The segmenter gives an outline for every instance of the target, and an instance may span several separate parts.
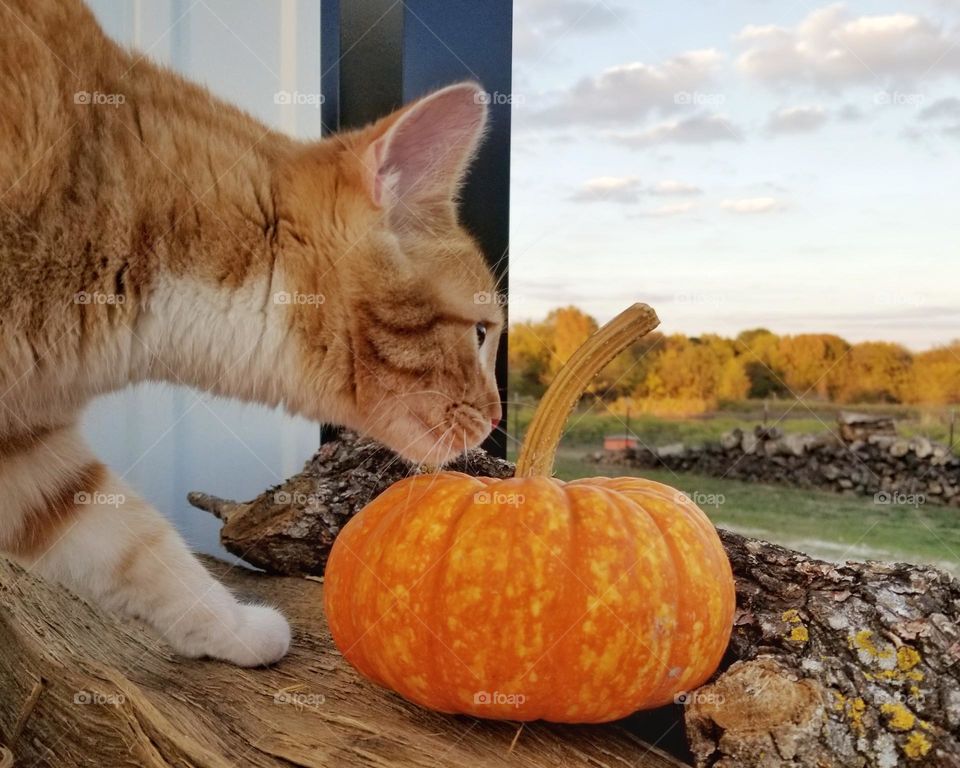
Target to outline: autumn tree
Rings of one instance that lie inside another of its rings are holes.
[[[960,339],[950,344],[914,355],[911,373],[905,395],[906,400],[913,403],[934,404],[960,404]]]
[[[749,383],[742,365],[738,359],[732,342],[715,335],[708,335],[692,339],[678,333],[667,338],[652,363],[648,375],[636,394],[647,397],[698,400],[713,404],[722,399],[741,399],[747,394]]]
[[[748,397],[760,399],[771,397],[780,397],[789,395],[789,389],[785,381],[780,358],[780,338],[775,334],[764,327],[741,332],[735,339],[734,347],[743,360],[743,366],[750,384]]]
[[[598,328],[598,324],[593,318],[574,306],[570,306],[552,310],[545,321],[550,330],[550,358],[548,364],[548,374],[551,381],[554,376],[572,355]]]
[[[545,323],[521,322],[510,324],[508,344],[508,386],[512,397],[521,397],[526,396],[538,398],[543,394],[549,381],[548,370],[551,351],[551,332]]]
[[[510,373],[509,385],[514,396],[541,396],[559,369],[598,327],[595,319],[573,306],[553,310],[544,321],[512,323],[509,332],[508,357]]]
[[[652,332],[633,344],[611,362],[598,376],[594,388],[597,394],[609,400],[613,400],[633,394],[644,382],[656,360],[665,338],[660,332]]]
[[[914,355],[900,345],[878,341],[852,345],[834,334],[801,334],[782,337],[765,328],[746,330],[731,340],[712,333],[693,338],[680,334],[666,336],[653,332],[617,357],[595,381],[589,393],[611,401],[624,397],[658,400],[696,401],[710,407],[719,402],[754,398],[815,396],[837,402],[895,402],[937,404],[960,403],[960,341]],[[509,385],[513,396],[540,397],[565,361],[597,328],[596,320],[574,306],[553,310],[544,321],[513,323],[509,332]]]
[[[836,397],[839,401],[848,403],[857,402],[894,403],[901,402],[910,382],[912,358],[909,352],[900,345],[887,342],[863,342],[852,347],[844,359],[836,384]]]
[[[800,334],[800,335],[780,337],[776,360],[782,372],[786,386],[799,397],[813,393],[824,399],[828,399],[837,385],[837,381],[842,371],[840,363],[850,348],[849,344],[840,337],[829,334]]]

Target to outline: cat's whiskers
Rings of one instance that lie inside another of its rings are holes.
[[[426,389],[412,392],[396,393],[398,397],[408,397],[422,395],[432,394],[441,396],[455,402],[455,398],[448,394],[438,390],[432,390]]]
[[[376,478],[380,480],[386,473],[392,467],[399,461],[403,459],[402,453],[422,437],[418,435],[406,445],[402,451],[394,453],[396,454],[381,471]],[[445,438],[446,432],[432,446],[431,451],[435,449]],[[430,429],[431,433],[443,425],[442,421]]]
[[[380,412],[380,408],[391,393],[386,390],[372,410],[380,414],[379,418],[374,422],[374,426],[379,426],[380,422],[389,415],[389,411],[385,410]]]
[[[430,450],[431,452],[439,446],[447,437],[451,428],[448,428],[434,443]],[[378,481],[382,478],[385,472],[398,461],[402,458],[399,454],[392,460],[391,460],[378,476]],[[440,465],[430,466],[430,471],[422,474],[430,474],[436,477],[440,470]],[[431,482],[430,488],[432,488],[435,480]],[[439,423],[434,429],[438,428],[440,425]],[[422,464],[421,467],[421,471],[423,467]]]

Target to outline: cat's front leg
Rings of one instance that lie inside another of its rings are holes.
[[[43,434],[23,442],[24,450],[5,456],[0,464],[0,490],[6,502],[0,513],[0,547],[36,574],[61,583],[106,609],[145,620],[182,656],[219,658],[245,667],[274,663],[285,655],[290,645],[290,629],[285,619],[271,607],[240,604],[195,558],[170,523],[92,456],[77,434],[70,428]]]

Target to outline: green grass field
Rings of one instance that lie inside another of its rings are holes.
[[[771,541],[832,561],[878,559],[932,564],[960,575],[960,509],[928,505],[917,508],[876,504],[872,498],[749,483],[659,470],[631,470],[616,466],[604,466],[586,461],[584,456],[601,448],[603,435],[624,432],[622,420],[597,407],[573,413],[554,468],[563,480],[600,474],[640,475],[676,487],[694,498],[717,525]],[[745,403],[741,409],[730,409],[694,419],[665,419],[649,416],[631,419],[630,430],[651,447],[678,441],[692,443],[714,440],[731,427],[750,427],[762,418],[762,410]],[[918,409],[900,409],[898,429],[903,435],[922,434],[946,442],[946,422],[942,413],[933,415]],[[834,428],[836,408],[820,406],[813,416],[808,409],[797,406],[777,425],[787,431],[816,432]],[[523,435],[533,407],[511,414],[511,427],[517,424]],[[771,422],[788,409],[789,404],[776,413],[770,408]],[[857,411],[880,410],[870,406],[850,408]],[[513,455],[517,443],[511,440]]]
[[[869,498],[757,484],[686,474],[679,475],[663,470],[631,470],[620,467],[607,467],[583,461],[583,450],[563,448],[556,464],[557,475],[565,479],[602,474],[640,475],[675,487],[693,497],[717,525],[835,561],[875,559],[934,564],[960,575],[960,509],[928,505],[917,508],[880,505]]]
[[[725,432],[735,427],[754,426],[764,419],[764,404],[757,400],[722,405],[719,410],[696,417],[686,418],[666,418],[649,415],[634,415],[628,420],[622,415],[613,414],[601,401],[584,405],[572,414],[568,423],[565,440],[578,444],[599,446],[604,435],[623,433],[628,429],[647,445],[657,446],[675,442],[698,443],[716,440]],[[890,415],[897,419],[898,431],[905,436],[924,435],[938,442],[948,442],[951,408],[868,404],[848,406],[812,401],[770,400],[767,405],[767,422],[787,432],[805,433],[835,431],[837,414],[842,410]],[[537,404],[533,401],[516,401],[511,403],[509,422],[511,434],[524,434]],[[956,436],[960,439],[960,426]]]

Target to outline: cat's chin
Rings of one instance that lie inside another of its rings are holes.
[[[460,437],[448,435],[444,438],[438,438],[432,435],[420,435],[412,440],[408,439],[395,445],[388,444],[392,449],[411,462],[418,464],[439,467],[445,465],[482,441],[473,442],[465,441]]]
[[[368,433],[404,458],[416,464],[440,467],[455,459],[467,451],[480,445],[487,435],[477,435],[472,438],[462,432],[446,431],[425,431],[423,425],[411,420],[410,430],[400,428],[388,430],[385,434]]]

